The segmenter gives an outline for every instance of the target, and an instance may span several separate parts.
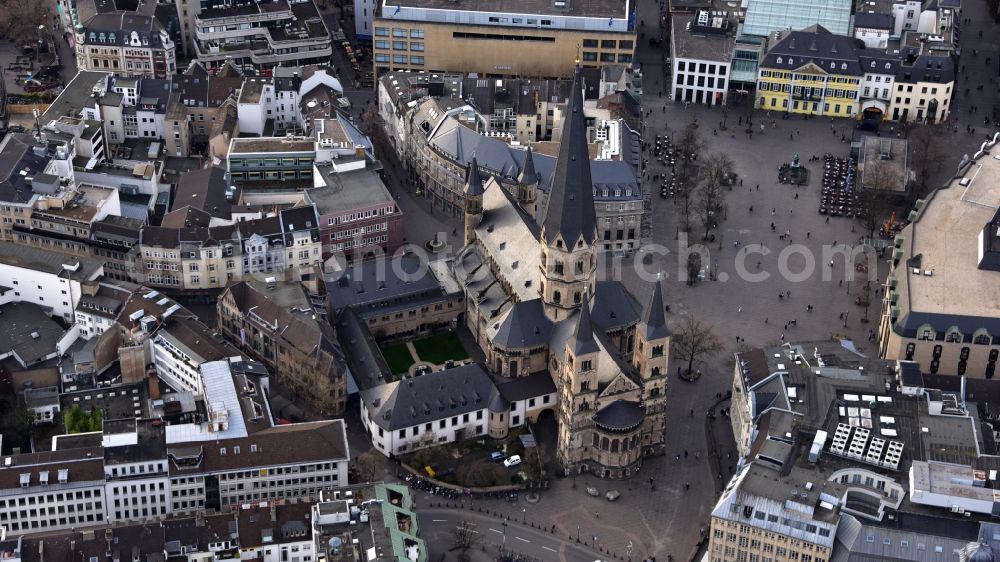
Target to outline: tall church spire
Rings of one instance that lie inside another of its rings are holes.
[[[658,275],[653,292],[642,314],[641,323],[645,330],[647,340],[654,340],[663,338],[669,336],[665,315],[665,308],[662,295],[660,276]]]
[[[559,236],[568,247],[573,248],[581,236],[588,245],[595,241],[597,234],[592,181],[585,120],[583,108],[583,80],[577,67],[567,110],[564,118],[559,152],[556,167],[551,180],[547,208],[542,222],[544,242],[551,245]]]

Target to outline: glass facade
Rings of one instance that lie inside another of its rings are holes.
[[[817,23],[835,35],[849,35],[852,0],[755,0],[749,3],[741,34],[763,37],[780,30],[801,30]]]

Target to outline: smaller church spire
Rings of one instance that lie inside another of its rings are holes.
[[[539,183],[539,177],[535,169],[531,147],[529,145],[526,152],[524,164],[522,166],[518,178],[518,183],[522,185],[534,185]]]
[[[464,191],[467,196],[479,196],[483,194],[485,190],[484,184],[475,156],[473,156],[468,168]]]
[[[641,320],[642,324],[645,328],[647,340],[652,340],[664,338],[669,336],[665,315],[665,308],[662,295],[661,284],[661,274],[658,274],[654,286],[653,292],[643,312]]]
[[[597,352],[599,349],[593,333],[593,326],[591,320],[589,296],[589,291],[585,291],[582,307],[580,306],[579,313],[572,337],[571,347],[575,356],[580,356],[586,354]]]

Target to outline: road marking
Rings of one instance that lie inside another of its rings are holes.
[[[432,519],[432,522],[446,522],[449,520],[441,519]]]
[[[532,541],[519,537],[514,537],[518,540],[522,541],[526,543],[530,543]]]
[[[502,531],[490,528],[488,529],[491,531],[500,534],[502,534]]]
[[[542,548],[549,551],[556,553],[558,551],[556,550],[546,546],[542,546],[541,548]]]

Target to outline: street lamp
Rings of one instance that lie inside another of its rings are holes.
[[[526,508],[523,508],[522,511],[523,516],[522,520],[522,523],[526,523]]]
[[[847,328],[848,326],[848,318],[850,310],[844,313],[844,327]]]
[[[580,526],[578,523],[577,528],[577,535],[576,540],[579,544],[580,540]]]
[[[507,523],[505,519],[502,523],[503,534],[502,539],[502,543],[500,547],[500,550],[501,554],[504,552],[506,539],[506,533]]]

